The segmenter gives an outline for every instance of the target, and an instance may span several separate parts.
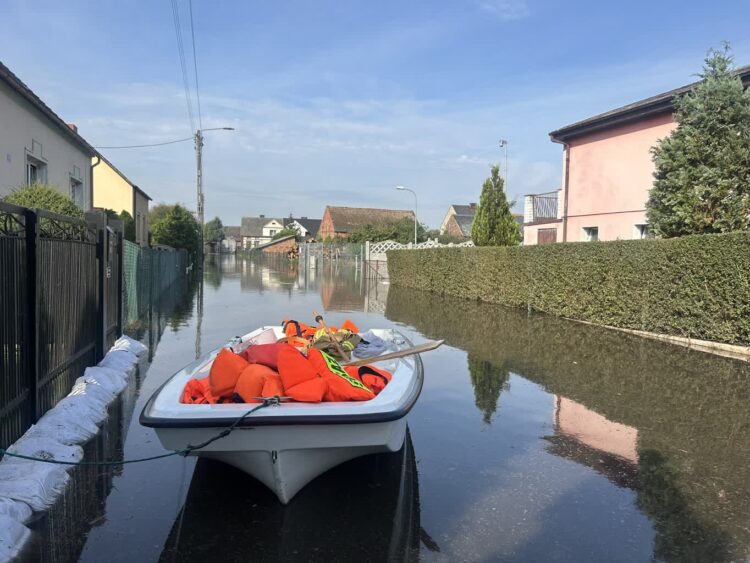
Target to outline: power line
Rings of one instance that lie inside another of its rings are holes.
[[[170,0],[173,14],[173,21],[176,33],[180,63],[187,106],[190,123],[191,132],[195,131],[195,123],[193,111],[188,77],[184,51],[184,45],[183,41],[179,15],[179,8],[176,0]]]
[[[94,148],[101,149],[119,149],[142,148],[160,146],[195,140],[193,136],[185,138],[164,142],[149,144],[134,145],[124,146],[97,146]]]
[[[200,98],[199,87],[197,64],[196,47],[194,28],[193,17],[192,0],[189,0],[189,5],[190,25],[192,41],[193,57],[195,81],[195,87],[196,93],[198,114],[199,128],[203,130],[202,123],[202,118]]]

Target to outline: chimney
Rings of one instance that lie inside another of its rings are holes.
[[[478,203],[473,202],[475,203],[470,203],[470,208],[476,208],[477,204]]]
[[[70,123],[68,123],[67,126],[73,131],[77,133],[78,133],[78,129],[76,124]]]
[[[265,216],[266,215],[262,214],[258,216],[261,218],[265,218]]]

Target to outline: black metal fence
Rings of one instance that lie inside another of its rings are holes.
[[[81,375],[86,367],[97,363],[122,332],[122,223],[109,220],[101,213],[87,214],[85,221],[40,210],[32,210],[0,202],[0,447],[5,447],[17,439],[33,423],[68,393],[75,379]]]

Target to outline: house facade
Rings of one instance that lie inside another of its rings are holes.
[[[242,246],[241,227],[237,226],[225,226],[223,230],[224,232],[224,237],[221,242],[220,247],[220,253],[235,253]]]
[[[339,207],[327,206],[320,224],[319,235],[323,240],[341,238],[346,238],[355,230],[360,227],[387,221],[397,221],[404,218],[414,221],[414,211],[368,208]]]
[[[148,216],[150,196],[133,183],[109,161],[104,156],[99,155],[93,159],[93,207],[112,210],[118,213],[125,211],[130,214],[134,221],[135,227],[135,242],[143,246],[148,246],[149,221]]]
[[[477,203],[471,203],[467,205],[454,204],[450,206],[444,218],[440,228],[440,234],[450,236],[459,239],[467,239],[471,237],[471,228],[477,208]]]
[[[305,217],[297,218],[292,217],[284,218],[260,216],[256,217],[243,217],[239,233],[239,248],[250,249],[269,242],[282,230],[288,227],[295,228],[305,241],[314,240],[322,221]]]
[[[691,84],[575,123],[549,133],[551,140],[563,146],[562,188],[558,194],[555,220],[545,202],[555,198],[550,194],[532,194],[527,196],[524,226],[525,244],[536,244],[540,242],[568,242],[646,238],[650,236],[646,215],[646,205],[653,182],[654,167],[650,150],[659,140],[668,136],[677,126],[673,116],[675,98],[690,91],[696,84]],[[750,67],[743,67],[736,71],[745,86],[750,83]]]
[[[91,210],[93,201],[91,159],[97,152],[78,134],[76,126],[67,124],[42,101],[37,95],[6,67],[0,62],[0,197],[7,195],[13,190],[34,183],[48,184],[68,196],[83,210]]]

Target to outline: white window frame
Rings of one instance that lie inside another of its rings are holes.
[[[85,205],[85,196],[83,186],[83,182],[77,178],[71,177],[70,180],[69,194],[71,199],[76,205],[82,209],[84,209]]]
[[[599,230],[598,226],[589,226],[587,227],[583,227],[584,236],[584,240],[588,242],[595,242],[599,240]]]

